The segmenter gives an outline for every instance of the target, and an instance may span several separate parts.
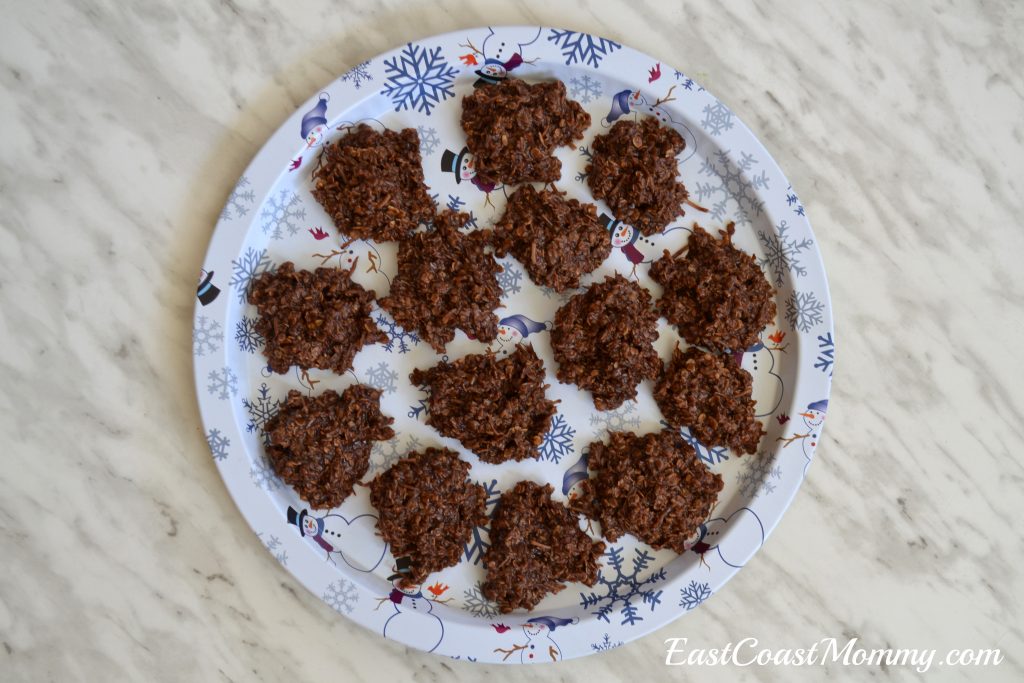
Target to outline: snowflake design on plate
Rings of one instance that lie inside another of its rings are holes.
[[[215,352],[220,348],[220,343],[223,339],[223,334],[220,323],[215,320],[208,319],[206,316],[200,314],[197,318],[192,331],[193,351],[194,355],[199,356]]]
[[[385,393],[393,393],[397,391],[397,385],[398,375],[397,371],[392,370],[386,362],[380,362],[379,364],[368,369],[366,375],[367,376],[366,383],[370,386],[379,390]]]
[[[265,547],[281,565],[287,566],[288,558],[286,550],[282,548],[283,544],[277,536],[271,535],[266,541],[263,537],[263,532],[256,534]]]
[[[250,182],[247,177],[243,175],[239,180],[229,196],[219,217],[223,220],[228,220],[243,217],[248,213],[250,206],[255,200],[255,195],[254,190],[250,188]]]
[[[570,96],[584,104],[587,104],[601,96],[603,92],[603,87],[600,82],[594,79],[587,74],[577,77],[573,77],[569,79]]]
[[[466,559],[475,565],[479,564],[485,551],[489,548],[489,530],[485,527],[474,527],[470,541],[464,545],[464,554]],[[492,479],[489,483],[481,481],[473,481],[484,488],[486,499],[486,510],[488,517],[492,516],[496,505],[500,498],[501,492],[497,484],[497,480]]]
[[[237,393],[237,387],[238,377],[229,367],[225,366],[219,370],[213,370],[209,373],[208,378],[209,383],[207,387],[210,394],[215,395],[221,400],[227,400]]]
[[[674,77],[679,83],[682,88],[688,91],[693,91],[696,85],[697,91],[698,92],[706,90],[697,84],[693,79],[688,76],[683,72],[674,69]]]
[[[724,131],[732,129],[734,125],[732,119],[733,115],[731,111],[720,102],[713,104],[708,104],[703,109],[704,117],[700,125],[713,136],[718,136]]]
[[[607,55],[622,47],[620,44],[605,38],[584,33],[561,29],[550,29],[547,40],[557,45],[560,49],[566,65],[571,66],[572,64],[589,65],[595,69],[599,68],[600,63]]]
[[[759,265],[763,268],[768,267],[772,273],[775,286],[780,288],[783,284],[785,275],[787,271],[799,277],[807,274],[807,268],[800,263],[799,257],[802,252],[812,247],[814,243],[810,238],[805,238],[797,242],[790,234],[791,227],[786,220],[781,220],[774,231],[759,230],[757,234],[766,254],[765,258],[759,260]]]
[[[824,303],[818,299],[813,292],[807,292],[793,291],[787,299],[785,316],[791,327],[795,330],[806,333],[823,321]]]
[[[623,548],[613,546],[605,554],[607,566],[601,569],[596,586],[597,590],[586,593],[580,593],[580,606],[595,610],[590,613],[604,621],[610,623],[610,615],[618,609],[618,614],[622,619],[620,625],[634,625],[645,618],[638,614],[641,606],[648,605],[652,613],[661,601],[662,590],[656,590],[652,587],[666,579],[666,568],[651,572],[645,579],[641,577],[655,558],[645,550],[635,548],[631,566],[627,568],[623,553]]]
[[[436,129],[432,127],[420,126],[416,127],[420,141],[420,151],[423,156],[428,156],[434,153],[441,143],[440,138]]]
[[[498,284],[502,291],[502,296],[505,297],[521,292],[524,274],[519,268],[515,266],[511,260],[507,259],[498,263],[503,268],[497,275]]]
[[[610,650],[624,645],[622,641],[615,642],[611,641],[610,634],[605,633],[602,640],[597,643],[592,643],[590,646],[593,651],[600,652]]]
[[[695,608],[701,604],[711,596],[712,592],[708,583],[699,583],[694,580],[687,586],[680,589],[681,597],[679,605],[689,611]]]
[[[543,436],[542,442],[539,448],[540,458],[558,464],[563,457],[574,452],[574,438],[577,431],[570,426],[563,415],[556,413],[549,429]]]
[[[254,279],[265,273],[273,273],[276,269],[276,265],[270,260],[266,249],[260,250],[248,247],[240,259],[232,259],[232,276],[228,284],[236,290],[239,304],[246,305],[247,297]]]
[[[213,458],[217,461],[221,461],[227,458],[229,454],[230,439],[221,434],[220,430],[216,429],[210,429],[207,433],[206,438]]]
[[[764,169],[758,174],[753,173],[753,167],[759,163],[753,156],[745,152],[741,153],[739,162],[734,162],[730,157],[728,151],[720,150],[713,156],[704,159],[698,171],[699,175],[712,179],[706,182],[698,181],[694,184],[694,190],[698,203],[706,204],[708,200],[714,201],[708,208],[710,217],[717,221],[723,221],[732,212],[732,218],[738,225],[750,225],[751,217],[760,215],[763,210],[763,201],[757,196],[757,190],[769,190],[769,180]]]
[[[442,55],[441,46],[431,49],[409,43],[397,56],[384,60],[386,84],[381,93],[391,98],[395,112],[414,110],[429,116],[436,105],[454,95],[453,82],[458,73],[457,69],[451,67]]]
[[[446,203],[447,208],[454,211],[460,211],[466,202],[456,195],[448,195],[448,199]],[[478,220],[475,216],[472,210],[468,214],[469,216],[463,229],[474,229],[478,228]]]
[[[327,585],[322,598],[331,608],[340,613],[351,614],[354,610],[359,598],[358,589],[354,583],[345,579],[339,579]]]
[[[776,484],[772,480],[780,479],[782,474],[781,466],[775,464],[770,453],[759,453],[755,456],[745,458],[742,467],[735,477],[742,495],[751,499],[758,495],[765,494],[771,494],[776,488]]]
[[[305,210],[302,206],[302,201],[299,195],[286,189],[282,189],[275,195],[270,195],[263,206],[260,217],[262,231],[272,239],[276,240],[283,239],[285,230],[290,236],[298,233],[301,227],[299,222],[305,218]]]
[[[680,434],[684,440],[694,449],[698,458],[710,465],[715,465],[725,460],[730,459],[726,448],[721,446],[711,447],[706,446],[692,434],[688,427],[681,427]]]
[[[341,76],[340,81],[345,82],[352,83],[356,89],[360,89],[365,82],[374,80],[369,72],[370,61],[365,61],[358,64]]]
[[[277,415],[280,409],[281,400],[273,399],[270,395],[269,389],[266,383],[262,383],[255,398],[251,400],[246,398],[241,401],[249,416],[246,428],[249,433],[258,432],[265,445],[269,445],[269,439],[265,431],[265,426],[268,421]]]
[[[382,313],[378,313],[376,320],[377,325],[387,335],[388,339],[384,346],[385,350],[389,352],[397,351],[400,355],[409,352],[413,346],[419,345],[420,340],[418,336],[415,332],[407,332],[390,318]]]
[[[269,492],[279,490],[283,485],[283,483],[271,466],[265,454],[261,451],[250,465],[250,477],[254,485]]]
[[[814,367],[831,376],[832,376],[832,368],[834,361],[835,347],[831,331],[823,335],[817,336],[818,346],[818,355]]]
[[[500,614],[500,610],[497,604],[484,596],[482,592],[482,582],[477,582],[473,587],[464,591],[464,597],[462,609],[475,617],[483,619],[491,619],[496,617]]]
[[[793,208],[794,214],[801,216],[805,216],[805,211],[803,206],[794,190],[790,184],[787,188],[786,200],[788,205]]]
[[[598,411],[591,414],[590,419],[590,425],[595,428],[596,437],[602,440],[609,432],[620,431],[627,431],[638,428],[640,424],[640,417],[637,413],[637,403],[632,400],[627,400],[616,409],[607,411]]]
[[[395,436],[386,441],[376,441],[372,444],[370,459],[370,472],[374,474],[385,471],[402,458],[408,453],[419,449],[421,444],[417,437],[409,436],[403,448],[401,444],[401,436],[400,432],[395,432]]]
[[[250,318],[243,315],[236,324],[235,339],[241,352],[253,353],[263,346],[265,342],[264,338],[256,329],[256,318]]]

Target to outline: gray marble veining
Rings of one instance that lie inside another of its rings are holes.
[[[241,1],[219,3],[3,2],[0,36],[0,420],[5,440],[0,490],[4,569],[0,574],[0,669],[5,680],[476,680],[481,672],[464,664],[405,650],[339,617],[284,572],[244,524],[210,460],[194,403],[189,342],[195,274],[223,200],[253,153],[298,103],[348,67],[408,39],[476,25],[512,23],[567,25],[622,40],[693,74],[753,128],[800,191],[827,263],[841,347],[826,436],[803,489],[764,549],[718,596],[676,624],[611,653],[542,669],[494,668],[494,679],[677,679],[730,675],[741,680],[915,677],[903,669],[664,669],[664,638],[680,635],[708,648],[753,635],[770,647],[801,647],[825,636],[859,636],[869,647],[1001,647],[1008,659],[996,670],[946,669],[928,678],[1010,680],[1024,678],[1022,501],[1024,426],[1024,359],[1017,348],[1024,333],[1024,228],[1023,4],[1011,2],[831,3],[473,3],[466,0],[286,3]]]

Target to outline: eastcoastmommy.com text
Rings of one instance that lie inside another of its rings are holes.
[[[834,638],[824,638],[805,648],[791,649],[762,648],[757,638],[748,637],[735,644],[729,643],[720,648],[688,648],[688,637],[665,639],[667,650],[665,664],[671,666],[714,666],[731,665],[743,667],[755,665],[766,666],[823,666],[827,665],[858,666],[912,667],[919,673],[925,673],[935,666],[996,666],[1003,662],[1003,656],[999,649],[952,649],[940,657],[935,649],[870,649],[858,646],[858,638],[852,638],[843,643]]]

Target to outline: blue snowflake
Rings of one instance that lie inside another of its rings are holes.
[[[603,87],[600,82],[594,79],[587,74],[581,76],[570,78],[569,82],[570,90],[570,95],[582,103],[586,104],[601,96],[603,92]]]
[[[256,319],[242,316],[236,324],[235,338],[241,352],[253,353],[264,345],[265,341],[263,337],[256,329]]]
[[[712,592],[708,583],[698,583],[692,580],[689,585],[680,589],[681,597],[679,605],[689,611],[695,608],[701,604],[711,596]]]
[[[781,220],[773,233],[759,230],[757,234],[764,248],[766,256],[759,260],[759,265],[763,268],[767,266],[772,272],[776,287],[781,287],[787,270],[797,277],[807,275],[807,268],[800,263],[799,254],[813,245],[813,240],[806,238],[796,242],[788,233],[791,229],[786,220]]]
[[[732,121],[733,113],[719,101],[713,105],[706,105],[703,110],[704,117],[701,123],[702,128],[710,132],[712,136],[719,136],[723,131],[732,129],[734,125]]]
[[[741,153],[739,162],[734,162],[729,156],[729,150],[720,150],[712,157],[705,158],[699,170],[700,175],[713,179],[709,182],[695,182],[694,189],[698,203],[704,203],[709,199],[713,199],[715,203],[708,207],[710,217],[716,221],[725,221],[731,209],[733,213],[732,219],[739,225],[750,224],[752,215],[759,216],[763,210],[763,203],[756,193],[760,189],[769,189],[769,182],[765,170],[756,175],[752,168],[759,162],[749,153]]]
[[[817,299],[813,292],[805,292],[793,291],[786,301],[786,309],[785,316],[792,329],[807,333],[814,327],[823,322],[824,303]]]
[[[387,342],[384,346],[385,350],[393,353],[396,349],[398,353],[403,354],[409,352],[413,346],[419,345],[420,340],[418,336],[415,332],[407,332],[390,318],[382,314],[378,314],[376,321],[377,325],[384,331],[388,338]]]
[[[239,303],[243,305],[247,304],[247,296],[254,279],[265,273],[273,273],[277,266],[269,260],[266,249],[258,251],[249,246],[241,258],[232,261],[232,274],[229,285],[235,288]]]
[[[474,527],[470,541],[464,545],[465,558],[473,564],[479,564],[485,551],[490,547],[488,528],[482,527]],[[492,479],[489,483],[481,481],[474,482],[484,488],[486,499],[486,512],[489,517],[493,516],[494,510],[501,496],[501,492],[498,486],[497,480]]]
[[[277,536],[270,535],[269,540],[264,540],[262,531],[256,535],[264,545],[267,550],[272,553],[277,561],[284,566],[287,566],[288,558],[286,550],[281,548],[283,544]]]
[[[645,618],[638,615],[639,607],[635,602],[639,600],[640,605],[649,605],[652,613],[661,601],[662,590],[655,590],[651,587],[666,579],[666,569],[654,570],[645,578],[641,578],[642,573],[648,568],[654,557],[645,550],[634,548],[634,556],[631,569],[624,569],[625,561],[622,555],[623,548],[613,546],[606,553],[607,567],[601,569],[596,586],[597,590],[587,594],[580,592],[580,606],[595,610],[590,613],[610,624],[609,616],[619,604],[618,614],[622,617],[620,625],[634,625]]]
[[[794,190],[790,184],[787,188],[787,193],[786,198],[787,204],[793,208],[795,214],[801,216],[805,216],[805,211],[803,206]]]
[[[261,223],[261,228],[266,235],[275,240],[283,239],[285,230],[290,235],[296,235],[301,227],[299,221],[305,218],[305,210],[302,206],[302,201],[299,195],[283,188],[276,195],[270,195],[264,204],[260,215]]]
[[[410,419],[418,419],[421,414],[424,415],[429,414],[429,410],[428,405],[425,399],[420,399],[416,405],[411,405],[407,415]]]
[[[465,205],[465,201],[461,200],[460,196],[448,194],[448,200],[446,204],[447,208],[453,211],[459,211],[461,207]]]
[[[453,82],[458,73],[457,69],[451,67],[441,54],[441,46],[437,47],[433,50],[409,43],[396,57],[384,60],[387,83],[381,93],[391,98],[396,112],[408,109],[414,109],[429,116],[436,105],[440,102],[454,96]]]
[[[605,38],[568,30],[551,29],[547,40],[559,46],[566,65],[570,66],[575,63],[582,65],[585,63],[596,69],[599,68],[600,63],[603,58],[621,47],[621,45]]]
[[[511,260],[501,261],[502,270],[497,276],[497,280],[502,292],[502,297],[507,297],[513,294],[519,293],[522,289],[523,272],[513,264]]]
[[[250,477],[254,485],[266,491],[275,491],[281,488],[284,484],[270,465],[265,453],[260,452],[250,466]]]
[[[227,458],[229,454],[230,439],[222,435],[218,429],[210,429],[206,436],[208,445],[211,451],[212,457],[217,461],[221,461]]]
[[[759,453],[754,456],[748,456],[743,459],[743,465],[736,478],[741,494],[750,499],[762,494],[767,495],[773,493],[777,487],[776,480],[780,479],[782,475],[781,466],[775,464],[771,454]]]
[[[598,652],[610,650],[624,645],[622,641],[612,642],[608,633],[605,633],[602,640],[597,643],[592,643],[591,647],[593,651]]]
[[[433,154],[440,145],[440,139],[437,130],[432,127],[418,126],[417,130],[420,142],[420,149],[421,155],[426,156]]]
[[[269,394],[269,389],[266,383],[262,383],[254,400],[245,398],[241,401],[249,416],[249,420],[246,426],[248,433],[258,432],[262,438],[265,445],[269,445],[269,438],[264,430],[267,422],[278,414],[280,407],[280,400],[272,399]]]
[[[357,90],[366,82],[374,80],[369,72],[370,61],[364,61],[351,69],[341,76],[340,80],[343,82],[351,82]]]
[[[209,319],[203,315],[198,316],[194,325],[192,334],[193,348],[194,355],[199,356],[215,352],[220,348],[220,343],[223,339],[223,334],[219,321]]]
[[[704,90],[704,88],[696,84],[694,80],[686,75],[686,74],[675,69],[674,74],[674,78],[679,81],[683,89],[690,91],[693,91],[694,86],[697,86],[697,91],[699,92]]]
[[[817,337],[818,343],[818,355],[814,367],[821,370],[824,374],[826,371],[831,378],[832,375],[832,367],[834,363],[834,357],[835,347],[831,331],[825,334],[827,335]]]
[[[680,434],[685,441],[693,447],[698,457],[709,465],[714,465],[730,458],[725,447],[707,447],[694,436],[693,436],[688,427],[681,427]]]
[[[564,456],[575,452],[573,443],[576,432],[561,414],[556,414],[553,419],[550,428],[544,435],[539,450],[541,458],[558,464]]]
[[[632,400],[627,400],[615,410],[595,412],[590,415],[590,425],[595,428],[596,438],[604,438],[608,432],[626,431],[638,428],[640,424],[640,417],[637,411],[637,403]]]
[[[397,391],[397,383],[398,375],[397,371],[392,370],[386,362],[380,362],[379,364],[370,368],[367,372],[367,378],[366,383],[370,386],[379,390],[385,393],[393,393]]]
[[[216,395],[221,400],[226,400],[237,393],[237,386],[238,378],[232,370],[225,366],[221,369],[211,371],[208,376],[209,383],[208,387],[208,392],[212,395]]]
[[[355,608],[355,606],[359,599],[359,594],[355,583],[346,579],[339,579],[327,585],[322,598],[331,608],[340,613],[351,614]]]
[[[254,192],[250,187],[250,182],[247,177],[243,175],[239,180],[229,196],[221,212],[220,217],[223,220],[229,220],[235,218],[243,217],[248,213],[250,206],[255,200],[255,196]]]

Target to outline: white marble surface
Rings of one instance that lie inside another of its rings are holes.
[[[1007,659],[997,670],[933,670],[933,679],[1024,679],[1022,624],[1024,380],[1022,355],[1024,124],[1020,3],[706,3],[474,3],[458,0],[402,2],[20,3],[0,2],[0,423],[5,439],[0,480],[0,529],[4,559],[0,579],[0,669],[3,680],[477,680],[480,669],[403,649],[344,620],[293,581],[249,531],[222,484],[202,437],[191,378],[190,329],[196,272],[221,204],[256,149],[300,101],[349,66],[408,39],[475,25],[510,23],[568,25],[623,41],[694,74],[752,127],[799,189],[826,259],[841,344],[826,437],[795,503],[762,551],[719,595],[678,623],[608,654],[543,668],[494,668],[493,679],[709,678],[727,673],[743,680],[914,678],[904,669],[664,669],[664,637],[683,636],[706,648],[754,635],[772,647],[800,647],[826,636],[859,636],[869,647],[1001,647]]]

